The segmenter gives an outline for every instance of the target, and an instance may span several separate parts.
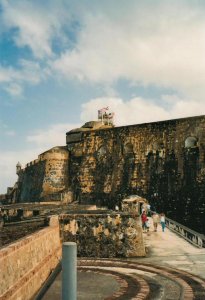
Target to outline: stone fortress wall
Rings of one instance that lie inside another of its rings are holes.
[[[194,117],[135,125],[119,127],[108,127],[100,125],[99,122],[88,122],[81,128],[75,129],[67,133],[67,147],[55,147],[40,155],[37,161],[29,165],[19,174],[17,202],[60,200],[71,201],[73,193],[73,199],[85,204],[95,204],[112,208],[127,195],[136,194],[147,198],[154,209],[165,212],[167,216],[179,222],[183,220],[184,225],[188,225],[193,229],[203,231],[205,226],[205,121],[205,116]]]
[[[38,159],[31,162],[26,165],[25,169],[23,169],[19,172],[18,189],[18,202],[30,202],[52,200],[61,200],[63,195],[65,199],[68,194],[68,156],[69,154],[65,146],[62,147],[55,147],[39,155]],[[49,195],[49,198],[46,197]]]
[[[67,143],[70,155],[69,161],[70,183],[76,199],[83,203],[90,202],[113,207],[116,202],[121,200],[125,195],[136,194],[146,197],[150,201],[152,208],[159,211],[164,211],[169,217],[184,223],[194,229],[199,230],[205,227],[205,176],[205,116],[194,117],[113,128],[90,131],[72,131],[67,133]]]

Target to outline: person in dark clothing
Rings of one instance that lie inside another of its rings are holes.
[[[147,228],[146,223],[148,219],[145,211],[144,210],[141,216],[142,226],[143,231],[145,231],[146,233]]]

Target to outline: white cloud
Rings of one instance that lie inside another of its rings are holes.
[[[186,117],[203,114],[205,111],[205,103],[195,102],[180,98],[178,96],[164,95],[162,100],[170,105],[167,109],[156,103],[151,99],[145,99],[138,97],[133,98],[128,101],[124,101],[120,98],[112,98],[106,97],[93,99],[86,103],[82,105],[81,119],[85,122],[89,120],[96,120],[97,116],[97,110],[108,106],[110,111],[115,113],[114,122],[116,126],[129,125],[133,124],[146,123],[163,120]]]
[[[53,67],[68,78],[73,78],[83,81],[111,83],[121,78],[131,81],[136,84],[148,85],[153,84],[163,87],[170,87],[186,95],[200,99],[205,96],[205,37],[204,33],[205,23],[203,9],[199,6],[184,2],[179,3],[174,0],[171,4],[167,1],[158,1],[156,5],[149,4],[145,4],[138,2],[128,6],[124,11],[119,8],[119,12],[115,12],[112,8],[109,12],[101,6],[101,10],[97,10],[93,13],[85,12],[83,27],[78,36],[76,47],[66,51],[54,62]]]
[[[59,146],[66,145],[66,132],[67,132],[72,129],[77,127],[81,127],[83,125],[77,124],[64,123],[62,124],[55,124],[51,126],[47,129],[38,131],[27,136],[27,141],[43,149],[43,147],[45,152],[46,148],[50,148],[55,146]]]
[[[81,114],[81,119],[85,122],[89,120],[96,120],[97,114],[97,110],[109,106],[109,111],[115,113],[114,120],[115,125],[118,126],[136,124],[153,121],[169,119],[170,115],[166,110],[150,101],[145,100],[141,98],[133,98],[126,102],[119,98],[109,98],[104,97],[102,98],[93,99],[86,103],[82,105],[83,110]]]
[[[200,115],[204,115],[205,113],[205,102],[203,101],[194,101],[189,99],[181,98],[177,96],[164,95],[163,97],[162,97],[164,101],[170,103],[171,105],[171,107],[169,111],[170,119],[184,117],[195,116]]]
[[[18,77],[18,72],[11,67],[12,66],[6,67],[4,67],[0,65],[0,83],[4,83],[11,82],[14,78]]]
[[[42,79],[46,78],[47,74],[47,70],[46,68],[42,68],[39,63],[34,61],[30,61],[22,59],[23,60],[20,60],[20,70],[18,73],[18,77],[16,78],[20,80],[18,81],[24,81],[34,85],[39,83]]]
[[[24,48],[25,52],[28,56],[28,49],[31,50],[30,60],[19,59],[15,62],[16,66],[0,64],[0,83],[4,90],[8,92],[12,96],[17,96],[21,95],[26,84],[31,84],[33,85],[41,83],[42,80],[50,75],[50,71],[47,65],[48,61],[53,59],[55,56],[53,49],[53,43],[55,43],[59,49],[65,45],[69,44],[69,39],[64,32],[64,27],[65,25],[69,26],[69,23],[72,18],[69,13],[69,10],[66,10],[67,4],[63,4],[64,0],[56,2],[48,0],[46,4],[40,1],[31,1],[21,0],[17,1],[9,0],[1,0],[0,23],[0,34],[5,34],[14,42],[17,47],[12,50],[18,53],[18,48]],[[9,63],[9,57],[6,62]],[[23,55],[18,57],[23,57],[24,52],[23,50]]]
[[[0,169],[4,171],[0,173],[0,180],[1,184],[0,189],[0,193],[6,193],[7,187],[12,187],[15,183],[17,181],[16,170],[16,165],[19,160],[24,168],[25,164],[37,158],[39,153],[38,151],[41,149],[35,149],[24,151],[0,151],[1,160],[0,161]]]
[[[3,88],[5,90],[11,95],[14,96],[18,96],[22,94],[24,86],[28,84],[32,85],[36,85],[43,80],[48,76],[48,70],[45,68],[41,68],[40,64],[38,63],[39,62],[23,60],[23,59],[19,61],[19,66],[18,68],[14,68],[10,66],[7,67],[0,65],[0,84]]]
[[[48,74],[56,77],[56,71],[65,79],[76,79],[80,81],[88,81],[94,83],[102,83],[112,88],[112,83],[124,78],[136,85],[140,84],[146,86],[152,84],[161,87],[171,87],[177,92],[183,94],[187,99],[202,100],[205,95],[205,40],[204,36],[205,20],[205,14],[204,5],[190,1],[158,1],[154,3],[142,1],[119,1],[117,9],[115,1],[107,1],[95,3],[91,6],[86,3],[73,3],[61,0],[57,2],[49,1],[45,5],[42,1],[8,0],[2,0],[2,17],[5,30],[13,29],[12,36],[18,47],[28,46],[38,60],[44,59],[44,64],[50,66],[53,71]],[[0,81],[8,82],[14,70],[8,70],[0,74]],[[14,94],[20,93],[20,89],[16,89],[10,84],[6,89]],[[79,24],[79,30],[75,29],[75,23]],[[39,77],[33,76],[32,81]],[[57,53],[54,45],[57,44]],[[36,84],[41,81],[37,79]]]
[[[5,193],[8,186],[13,186],[15,182],[17,179],[17,177],[15,173],[16,172],[15,167],[17,162],[16,159],[16,153],[10,152],[2,152],[1,150],[0,154],[2,158],[0,162],[0,166],[1,170],[5,170],[2,172],[0,172],[0,176],[1,188],[0,193]]]
[[[15,29],[15,32],[13,34],[13,38],[15,42],[18,47],[23,47],[28,46],[32,51],[36,58],[40,58],[49,57],[53,55],[52,46],[52,39],[60,36],[60,32],[61,26],[66,15],[64,8],[62,4],[62,1],[58,1],[58,3],[51,1],[47,1],[46,5],[43,3],[35,1],[28,1],[22,0],[16,1],[8,0],[10,1],[2,0],[2,7],[3,11],[2,16],[2,23],[5,28],[10,29]]]
[[[13,83],[6,85],[4,89],[12,96],[17,96],[21,95],[23,91],[22,87],[18,84],[14,83]]]

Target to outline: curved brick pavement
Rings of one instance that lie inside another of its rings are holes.
[[[79,270],[87,270],[100,273],[102,272],[115,275],[121,283],[120,289],[105,299],[141,299],[158,300],[163,299],[176,300],[181,299],[190,300],[194,299],[199,300],[205,299],[205,280],[197,276],[184,271],[182,271],[167,267],[153,266],[153,265],[130,261],[114,260],[98,260],[87,259],[83,260],[79,260]],[[154,284],[156,288],[152,288]]]

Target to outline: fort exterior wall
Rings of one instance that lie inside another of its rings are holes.
[[[57,222],[53,219],[51,219],[51,226],[31,235],[8,246],[1,249],[0,252],[0,267],[1,265],[0,280],[1,284],[0,289],[0,299],[5,300],[22,300],[31,299],[41,286],[50,274],[52,270],[56,267],[61,257],[61,246],[59,234],[59,227]]]
[[[18,202],[33,202],[37,201],[62,200],[67,197],[68,198],[71,196],[68,191],[68,152],[66,147],[55,147],[39,155],[38,159],[28,164],[25,169],[20,171],[19,177]]]
[[[88,122],[83,127],[74,129],[67,133],[67,146],[53,148],[40,155],[37,160],[27,165],[25,169],[20,171],[15,196],[17,202],[52,201],[62,201],[70,202],[74,199],[84,204],[95,204],[112,208],[128,195],[135,194],[148,198],[153,210],[164,211],[167,216],[201,233],[205,233],[205,121],[205,116],[194,117],[120,127],[107,127],[98,122]]]
[[[110,214],[104,213],[98,214],[66,214],[60,215],[60,231],[62,242],[72,241],[77,243],[78,256],[85,257],[101,257],[105,258],[112,257],[138,257],[146,255],[141,226],[140,217],[123,213],[119,214],[114,213]]]
[[[76,199],[83,203],[89,202],[114,207],[115,203],[126,195],[133,194],[137,194],[148,198],[153,208],[159,211],[164,211],[169,217],[179,221],[183,221],[194,229],[205,228],[205,177],[205,116],[195,117],[128,126],[106,129],[70,132],[67,133],[67,143],[70,154],[69,170],[70,178],[70,182]]]

